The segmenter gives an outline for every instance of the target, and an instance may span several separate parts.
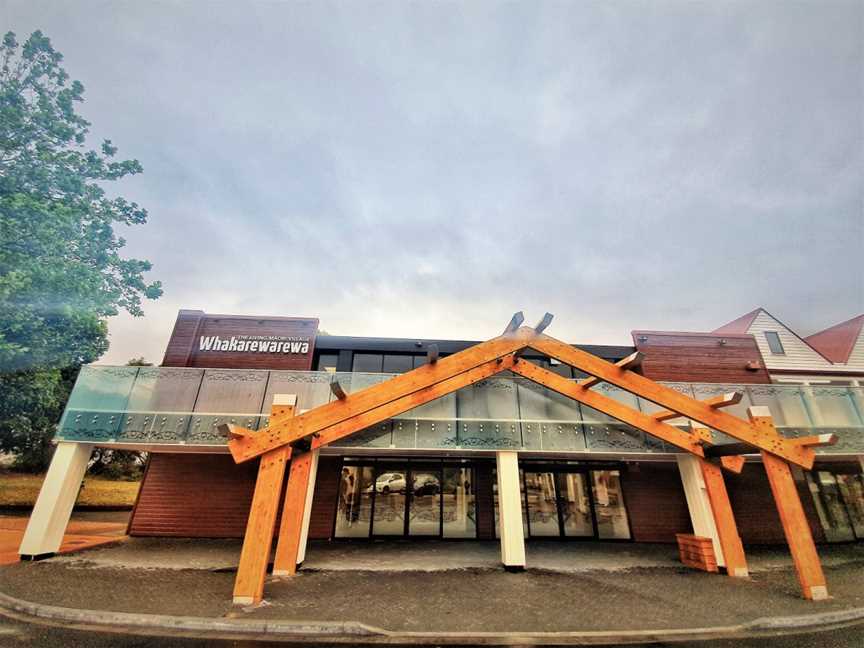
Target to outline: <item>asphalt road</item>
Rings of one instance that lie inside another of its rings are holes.
[[[203,648],[210,646],[254,647],[287,646],[291,644],[275,644],[260,642],[244,642],[148,637],[97,633],[60,628],[25,624],[0,618],[0,648],[20,648],[24,646],[36,648],[113,648],[117,647],[146,648],[156,647]],[[752,648],[861,648],[864,644],[864,624],[853,627],[814,634],[768,638],[763,637],[746,640],[664,644],[652,644],[672,648]],[[298,644],[307,647],[315,644]],[[345,648],[346,644],[339,644],[340,648]],[[316,644],[321,647],[330,644]],[[389,648],[399,648],[392,644]]]

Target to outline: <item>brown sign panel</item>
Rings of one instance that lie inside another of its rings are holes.
[[[192,367],[303,370],[311,369],[318,324],[318,318],[222,315],[208,315],[202,311],[180,310],[163,361],[163,366],[185,366]]]

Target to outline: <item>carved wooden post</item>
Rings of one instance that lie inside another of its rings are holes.
[[[281,495],[285,469],[292,453],[291,446],[284,446],[268,452],[261,457],[254,493],[245,535],[233,593],[233,604],[251,605],[259,603],[262,599],[264,586]],[[277,418],[293,417],[296,404],[296,395],[276,395],[271,410],[271,425]]]
[[[804,598],[812,600],[820,600],[828,598],[827,585],[809,525],[787,461],[765,450],[760,450],[771,489],[793,560]],[[747,412],[751,422],[759,431],[764,431],[767,439],[777,434],[768,407],[750,407]]]

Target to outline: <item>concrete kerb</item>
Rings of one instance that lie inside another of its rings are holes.
[[[737,625],[699,628],[619,631],[531,632],[395,632],[355,622],[316,622],[237,619],[161,615],[77,609],[46,605],[18,599],[0,592],[0,614],[24,622],[109,633],[205,639],[343,643],[347,644],[528,645],[590,645],[667,643],[716,639],[735,639],[808,633],[838,629],[864,622],[864,608],[787,617],[768,617]]]

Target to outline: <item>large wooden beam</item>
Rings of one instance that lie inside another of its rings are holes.
[[[282,445],[317,434],[321,431],[373,409],[423,390],[473,369],[481,364],[500,359],[525,347],[528,341],[536,335],[532,329],[523,326],[511,335],[495,338],[444,358],[433,364],[427,364],[386,381],[351,394],[345,398],[317,407],[287,421],[281,421],[271,425],[261,434],[229,440],[228,446],[236,462],[244,462]]]
[[[315,451],[310,450],[305,452],[295,452],[292,457],[284,503],[282,509],[279,533],[273,567],[274,576],[292,575],[296,572],[301,551],[305,513],[309,504],[310,482],[313,478],[313,467],[315,456]]]
[[[283,446],[268,452],[261,458],[235,582],[233,594],[233,604],[246,605],[257,604],[262,600],[264,585],[273,538],[286,465],[291,456],[292,450],[290,446]],[[276,395],[269,419],[273,422],[293,416],[296,405],[296,396],[284,397]]]
[[[724,407],[728,407],[739,403],[743,397],[743,392],[737,391],[723,394],[700,401],[710,407],[717,409]],[[680,413],[668,410],[661,411],[652,413],[651,416],[660,421],[665,421],[682,417]]]
[[[529,347],[546,355],[557,359],[596,378],[621,388],[658,405],[732,437],[772,453],[806,469],[811,469],[815,456],[814,450],[810,447],[798,445],[774,432],[760,431],[748,422],[709,406],[695,399],[638,374],[621,368],[596,356],[544,335],[540,335],[529,341]]]
[[[519,360],[512,367],[513,372],[554,391],[571,398],[684,450],[700,456],[704,454],[702,444],[705,440],[668,424],[657,421],[650,416],[583,386],[579,383],[567,379],[553,372],[523,360]]]
[[[804,598],[811,600],[822,600],[828,597],[827,584],[805,512],[788,463],[782,458],[764,450],[760,452],[784,532],[793,560]],[[774,429],[773,421],[767,408],[761,407],[751,407],[748,411],[749,420],[757,427],[766,430]]]
[[[745,578],[749,575],[743,544],[738,531],[721,468],[703,459],[698,459],[714,519],[720,544],[722,549],[728,576]]]
[[[641,365],[644,358],[644,353],[637,351],[616,362],[613,366],[623,370],[624,369],[633,369]],[[590,376],[579,381],[580,386],[587,388],[590,388],[604,381],[602,379],[595,376]]]

